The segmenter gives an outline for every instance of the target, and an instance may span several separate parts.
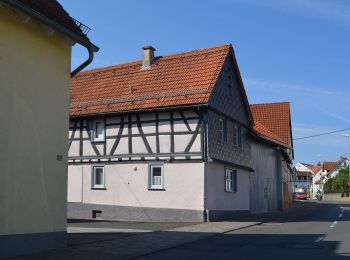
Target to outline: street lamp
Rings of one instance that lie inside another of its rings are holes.
[[[348,138],[348,162],[349,162],[350,158],[350,135],[344,134],[343,135],[343,136]],[[350,164],[348,163],[349,173],[349,181],[348,184],[350,181]]]

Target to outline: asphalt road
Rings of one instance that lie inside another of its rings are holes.
[[[322,205],[311,213],[303,216],[297,215],[296,216],[290,215],[288,218],[266,223],[259,225],[218,235],[174,248],[157,252],[137,259],[202,259],[257,259],[261,260],[266,259],[273,260],[284,259],[315,259],[319,260],[326,259],[346,259],[350,257],[350,204],[329,202],[322,202]]]

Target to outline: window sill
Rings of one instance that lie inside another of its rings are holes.
[[[163,188],[148,188],[149,191],[167,191]]]
[[[237,191],[235,191],[231,190],[233,191],[227,190],[224,192],[231,193],[237,193]]]
[[[104,187],[91,187],[92,190],[108,190]]]
[[[104,143],[107,141],[105,140],[91,140],[91,143]]]

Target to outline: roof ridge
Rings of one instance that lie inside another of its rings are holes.
[[[282,101],[280,102],[276,102],[262,103],[250,104],[250,106],[266,105],[273,104],[290,104],[290,101]]]
[[[224,49],[224,47],[230,48],[232,44],[226,44],[222,45],[199,49],[192,50],[190,51],[186,51],[178,53],[174,53],[160,56],[155,56],[155,59],[163,58],[170,59],[171,59],[179,58],[175,56],[186,55],[187,58],[188,57],[200,55],[202,54],[201,52],[210,50],[211,52],[209,53],[213,53],[217,52],[222,51],[221,49]],[[94,68],[89,70],[85,70],[79,73],[75,77],[75,78],[79,78],[79,76],[96,72],[107,71],[114,69],[118,67],[128,68],[129,67],[135,66],[142,62],[142,60],[137,60],[133,61],[122,63],[115,64],[102,67]],[[219,51],[218,48],[220,48],[220,49]]]

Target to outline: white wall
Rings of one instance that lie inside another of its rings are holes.
[[[240,169],[237,169],[237,192],[234,193],[230,192],[225,192],[225,165],[220,163],[214,162],[205,164],[206,200],[206,208],[209,210],[250,210],[250,190],[249,171]]]
[[[179,209],[190,209],[203,210],[204,170],[204,163],[164,163],[164,191],[148,190],[148,163],[120,163],[118,164],[109,164],[105,165],[105,175],[106,190],[95,190],[91,189],[91,183],[92,165],[69,165],[69,169],[68,202],[79,202],[97,204],[102,204],[123,206],[142,207],[172,208]]]

